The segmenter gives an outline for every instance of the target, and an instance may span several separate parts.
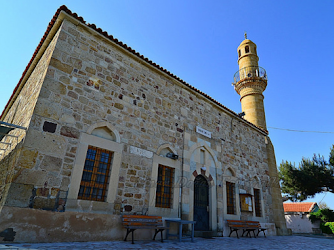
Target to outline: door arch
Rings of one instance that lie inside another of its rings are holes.
[[[195,231],[209,231],[209,186],[207,181],[206,178],[201,175],[199,175],[195,178],[194,183],[194,221],[196,221],[195,227]]]

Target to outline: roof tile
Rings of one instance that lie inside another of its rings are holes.
[[[287,212],[311,212],[316,203],[317,202],[290,202],[288,203],[283,203],[284,211]]]

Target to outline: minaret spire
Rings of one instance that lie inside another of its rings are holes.
[[[242,104],[242,110],[245,114],[245,119],[259,127],[266,130],[267,129],[266,124],[265,114],[263,101],[264,97],[262,93],[266,89],[267,83],[267,78],[266,71],[262,68],[258,66],[258,61],[259,59],[257,55],[256,44],[251,41],[247,39],[247,34],[245,31],[245,40],[239,45],[238,50],[238,57],[239,71],[235,73],[234,80],[234,86],[236,91],[240,96],[241,106]]]
[[[256,44],[247,38],[247,33],[245,33],[245,40],[238,46],[238,57],[239,71],[236,72],[234,76],[234,82],[233,84],[236,91],[240,96],[240,99],[242,110],[245,114],[244,119],[267,131],[263,100],[264,98],[263,93],[267,85],[267,75],[265,69],[258,66],[258,61],[259,59],[257,55]],[[267,156],[268,172],[270,180],[271,205],[273,217],[273,221],[275,222],[276,231],[278,235],[288,235],[282,201],[281,191],[279,183],[279,179],[276,162],[274,148],[268,136],[266,136],[265,144],[266,148]]]

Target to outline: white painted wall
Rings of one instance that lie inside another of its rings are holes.
[[[320,224],[318,223],[314,223],[313,225],[309,219],[309,215],[307,214],[303,214],[301,215],[297,214],[295,215],[285,215],[285,216],[287,227],[291,229],[293,233],[311,233],[313,232],[312,228],[319,228],[320,226]]]

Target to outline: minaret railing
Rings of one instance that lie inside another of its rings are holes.
[[[246,79],[244,78],[258,77],[267,80],[267,76],[266,71],[264,68],[257,66],[247,66],[249,67],[245,67],[237,71],[234,75],[234,83],[232,84],[235,84],[241,80]]]

